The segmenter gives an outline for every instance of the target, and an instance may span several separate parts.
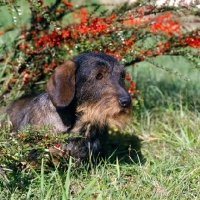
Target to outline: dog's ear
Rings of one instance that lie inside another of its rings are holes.
[[[74,62],[70,60],[68,61],[67,61],[63,64],[57,67],[55,70],[47,83],[46,90],[47,88],[47,92],[54,106],[55,106],[58,108],[62,108],[68,106],[73,99],[75,94],[75,75],[76,67]]]

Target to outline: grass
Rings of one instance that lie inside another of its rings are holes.
[[[74,167],[70,159],[67,170],[62,170],[56,167],[50,169],[42,163],[40,171],[30,167],[21,170],[11,171],[5,166],[6,176],[8,180],[1,173],[0,180],[0,199],[89,199],[178,199],[200,199],[200,193],[199,189],[200,185],[199,177],[200,175],[200,159],[199,154],[200,148],[199,144],[200,140],[199,132],[200,128],[199,97],[199,82],[198,80],[199,72],[180,64],[181,68],[180,71],[185,76],[192,77],[190,82],[185,81],[171,75],[163,70],[153,68],[145,63],[138,67],[128,69],[137,83],[139,91],[139,96],[144,97],[140,102],[140,106],[136,107],[133,116],[132,122],[127,128],[125,133],[111,134],[108,144],[108,148],[109,156],[104,163],[102,162],[92,165],[89,163],[84,164],[79,167]],[[183,60],[175,61],[176,62],[185,62]],[[169,58],[158,58],[161,59],[171,59]],[[161,61],[168,63],[168,60]]]
[[[138,104],[134,109],[132,121],[124,133],[120,133],[110,134],[107,147],[108,151],[108,156],[105,162],[101,162],[94,165],[90,163],[85,163],[78,167],[74,167],[72,160],[63,161],[68,165],[68,169],[60,169],[59,166],[50,168],[45,165],[45,161],[42,160],[39,169],[29,166],[19,169],[14,167],[12,168],[5,165],[0,154],[0,165],[4,169],[5,173],[0,169],[0,199],[5,200],[28,199],[35,200],[42,199],[40,200],[56,199],[54,200],[81,199],[87,200],[94,199],[100,200],[109,199],[125,200],[138,199],[168,199],[173,200],[200,199],[200,158],[199,154],[200,150],[200,92],[199,71],[194,69],[188,64],[186,59],[179,57],[168,57],[162,56],[153,61],[160,63],[173,71],[178,71],[182,76],[190,79],[190,81],[186,81],[164,70],[154,67],[150,63],[146,62],[138,64],[133,68],[127,68],[127,72],[131,73],[139,91],[138,95],[140,98]],[[6,40],[12,42],[19,30],[15,30],[11,29],[8,35],[2,36],[0,42],[3,46]],[[10,27],[10,22],[7,20],[3,20],[9,13],[2,7],[0,12],[2,16],[0,20],[2,27]],[[0,134],[0,145],[4,145],[6,137],[10,134],[9,129],[5,134]],[[29,10],[24,7],[23,14],[28,15]],[[28,18],[22,16],[22,20],[28,20]],[[0,71],[1,77],[5,68]],[[14,95],[20,95],[19,92]]]

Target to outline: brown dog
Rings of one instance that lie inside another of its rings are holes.
[[[116,126],[123,129],[128,122],[131,114],[131,98],[124,86],[124,81],[125,73],[124,68],[117,60],[110,56],[105,54],[84,53],[67,62],[56,68],[53,74],[47,84],[46,92],[34,97],[27,97],[14,101],[7,109],[14,131],[21,130],[29,123],[33,129],[48,125],[52,125],[52,132],[59,133],[78,133],[80,137],[74,137],[70,138],[68,144],[62,146],[62,150],[66,155],[70,155],[81,160],[88,157],[90,151],[95,156],[102,151],[105,142],[107,137],[107,127]]]

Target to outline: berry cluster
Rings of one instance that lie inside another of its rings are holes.
[[[53,5],[49,6],[44,4],[43,0],[28,0],[31,13],[29,25],[22,25],[19,38],[7,49],[12,49],[12,56],[8,56],[4,53],[0,61],[1,64],[9,63],[11,76],[4,81],[4,92],[12,92],[13,85],[20,84],[20,90],[37,87],[34,85],[36,81],[47,80],[54,69],[63,62],[83,52],[103,52],[113,56],[128,66],[152,57],[164,55],[181,55],[186,57],[187,51],[180,51],[180,48],[184,49],[185,47],[200,49],[200,30],[183,33],[181,24],[173,14],[175,10],[165,7],[156,8],[146,3],[137,4],[120,6],[111,11],[107,10],[101,11],[97,11],[101,6],[95,4],[82,6],[77,7],[65,0],[59,0]],[[131,95],[136,95],[136,87],[129,74],[126,78],[129,86],[129,91]],[[177,7],[175,12],[192,13],[195,15],[195,9],[191,9],[182,7]],[[143,41],[153,38],[154,42],[153,45],[147,45]],[[195,58],[199,55],[196,52],[190,55]],[[0,30],[0,37],[7,33]],[[70,20],[66,20],[65,16],[69,16]]]

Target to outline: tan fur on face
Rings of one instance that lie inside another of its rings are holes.
[[[116,126],[120,129],[123,130],[130,120],[131,110],[132,110],[130,105],[129,108],[121,108],[118,102],[115,98],[111,97],[109,98],[105,98],[93,105],[89,105],[85,104],[78,107],[77,109],[77,113],[81,113],[81,119],[82,123],[87,124],[96,125],[101,128],[102,126],[102,128],[107,125],[111,127]]]

